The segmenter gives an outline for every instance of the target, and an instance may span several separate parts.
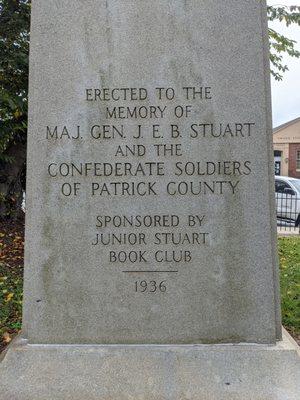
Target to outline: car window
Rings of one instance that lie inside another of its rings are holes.
[[[298,191],[300,191],[300,180],[296,179],[298,180],[293,180],[291,183],[295,186]]]
[[[278,193],[284,193],[284,189],[289,188],[287,189],[292,189],[290,185],[289,185],[285,182],[284,181],[276,180],[275,183],[275,192]]]

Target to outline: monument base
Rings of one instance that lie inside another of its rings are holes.
[[[300,390],[300,368],[299,347],[285,331],[283,341],[273,346],[244,344],[236,345],[127,345],[28,345],[24,339],[17,340],[4,355],[0,367],[0,400],[143,400],[299,400]]]

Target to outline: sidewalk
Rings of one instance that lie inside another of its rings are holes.
[[[300,236],[300,231],[298,226],[297,228],[291,227],[279,227],[278,225],[277,230],[277,235],[280,236]]]

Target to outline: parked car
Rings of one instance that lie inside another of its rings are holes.
[[[293,178],[284,176],[275,176],[275,194],[276,198],[277,218],[289,221],[297,227],[300,225],[300,179]]]

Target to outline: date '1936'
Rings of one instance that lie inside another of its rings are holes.
[[[165,293],[167,290],[166,281],[157,282],[155,281],[149,281],[143,280],[141,281],[136,281],[135,284],[135,292],[140,293],[159,293],[157,292]]]

